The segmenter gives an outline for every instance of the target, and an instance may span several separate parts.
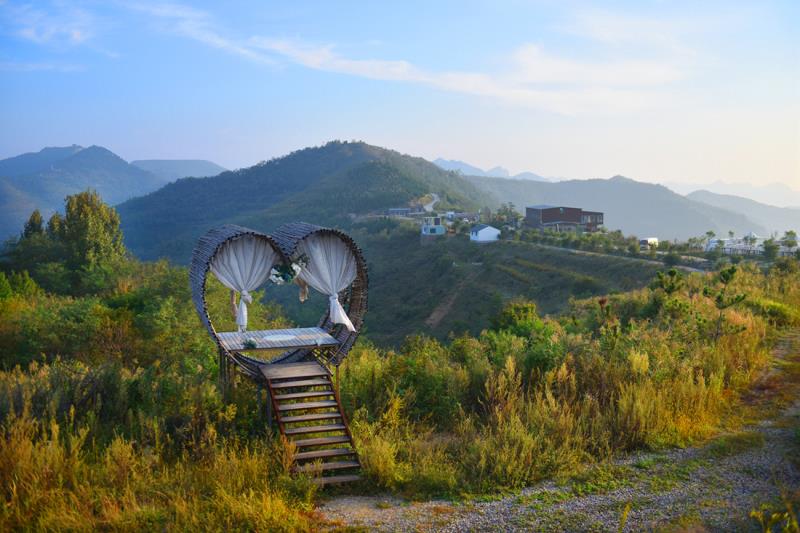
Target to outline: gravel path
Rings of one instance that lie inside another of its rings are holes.
[[[761,531],[748,514],[762,504],[779,502],[783,491],[800,494],[800,400],[795,376],[790,394],[788,380],[778,381],[785,372],[796,373],[800,358],[800,332],[782,338],[776,347],[774,368],[759,381],[749,402],[755,404],[787,404],[787,392],[792,400],[770,419],[736,433],[721,435],[704,446],[658,453],[641,453],[624,458],[611,465],[598,465],[586,477],[561,486],[550,482],[525,489],[519,494],[485,502],[454,502],[442,501],[408,502],[389,495],[337,497],[322,503],[320,511],[334,529],[344,527],[388,531],[617,531],[628,508],[623,531],[663,530],[670,531]]]

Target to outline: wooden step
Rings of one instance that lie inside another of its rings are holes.
[[[275,395],[274,398],[277,401],[287,400],[294,399],[301,399],[315,397],[329,396],[333,396],[334,392],[332,390],[328,391],[312,391],[296,393],[285,394]]]
[[[305,460],[314,460],[322,458],[343,456],[350,455],[355,455],[355,450],[351,448],[339,448],[335,449],[331,449],[319,450],[295,453],[294,458],[296,461]]]
[[[333,424],[329,425],[309,426],[290,428],[283,431],[287,435],[327,432],[337,431],[341,431],[346,429],[345,425],[341,424]]]
[[[307,387],[314,386],[331,385],[331,381],[327,379],[309,379],[307,380],[300,380],[284,382],[271,383],[270,385],[272,389],[277,389],[297,387]]]
[[[293,416],[281,417],[281,421],[285,424],[298,422],[302,422],[320,420],[332,419],[341,418],[341,414],[338,412],[325,412],[323,413],[317,413]]]
[[[294,467],[295,472],[308,472],[336,470],[355,468],[360,468],[360,463],[356,461],[340,461],[338,462],[333,462],[314,464],[315,463]]]
[[[298,378],[304,378],[320,376],[330,377],[330,372],[317,362],[303,362],[299,363],[290,363],[261,366],[262,373],[268,380]]]
[[[297,447],[301,447],[316,446],[351,442],[350,437],[346,435],[341,436],[319,437],[318,438],[302,439],[293,441],[293,444]]]
[[[342,483],[353,482],[360,480],[362,476],[356,475],[340,475],[338,476],[326,476],[313,478],[311,481],[319,485],[325,485]]]
[[[326,401],[310,402],[304,402],[287,404],[279,405],[278,409],[282,412],[287,411],[309,409],[329,408],[338,407],[338,403],[334,400],[324,400]]]

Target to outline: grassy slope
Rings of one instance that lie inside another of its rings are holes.
[[[464,236],[448,237],[421,246],[417,228],[402,227],[391,230],[391,234],[379,231],[377,224],[356,227],[352,234],[362,246],[370,268],[370,306],[366,321],[366,336],[380,344],[397,345],[410,333],[423,333],[443,338],[451,332],[470,332],[474,334],[489,326],[490,317],[496,315],[504,302],[517,296],[535,300],[543,313],[557,313],[565,309],[571,297],[585,297],[642,287],[654,277],[657,266],[625,258],[581,255],[549,249],[526,243],[505,241],[488,245],[474,245]],[[294,288],[276,288],[268,290],[268,297],[277,299],[292,319],[303,324],[315,323],[324,310],[324,299],[316,296],[303,305],[298,304]],[[425,322],[439,305],[447,305],[444,315],[435,326]]]

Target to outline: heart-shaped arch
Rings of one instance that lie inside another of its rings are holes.
[[[232,362],[246,375],[258,381],[262,379],[262,366],[267,365],[301,361],[316,356],[335,366],[339,365],[352,347],[363,324],[363,317],[367,307],[367,291],[368,281],[366,264],[359,248],[349,235],[341,231],[300,222],[282,225],[272,236],[236,225],[225,225],[211,230],[201,237],[193,252],[190,270],[190,282],[194,304],[202,322],[219,348],[222,379],[228,381],[226,361]],[[271,267],[278,265],[288,267],[302,258],[306,265],[298,276],[303,282],[329,297],[329,309],[321,318],[317,327],[292,330],[246,332],[246,301],[250,292],[265,282]],[[206,301],[206,279],[210,270],[227,286],[241,294],[236,316],[241,332],[218,332],[213,325]],[[271,341],[270,348],[280,346],[287,350],[269,363],[248,356],[243,352],[248,348],[240,342],[246,335],[259,336],[263,339],[287,339],[286,347]],[[314,337],[316,346],[304,344],[295,339]]]

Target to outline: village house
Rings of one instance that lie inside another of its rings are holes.
[[[428,217],[424,217],[421,229],[421,236],[424,238],[433,238],[443,236],[447,233],[447,229],[444,224],[443,217],[437,216],[432,216]]]
[[[500,230],[491,226],[484,224],[478,224],[471,227],[470,234],[470,241],[481,243],[485,243],[498,241],[500,237]]]

